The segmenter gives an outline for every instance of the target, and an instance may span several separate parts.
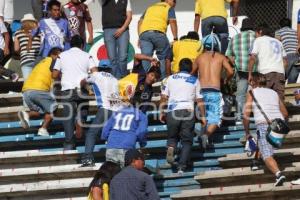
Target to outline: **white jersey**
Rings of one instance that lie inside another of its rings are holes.
[[[286,57],[286,53],[281,42],[278,40],[274,38],[267,36],[263,36],[255,39],[252,49],[250,53],[251,54],[256,55],[258,59],[258,72],[264,74],[271,73],[269,72],[285,73],[284,67],[283,58]]]
[[[188,73],[183,72],[179,72],[168,77],[165,84],[162,89],[162,94],[168,96],[168,111],[187,109],[194,110],[194,106],[196,99],[198,99],[202,98],[201,91],[200,83],[197,77],[193,76]]]
[[[90,75],[91,76],[87,78],[87,82],[92,83],[93,88],[95,95],[98,107],[101,107],[109,110],[116,111],[119,109],[121,102],[119,96],[119,90],[118,81],[112,74],[104,72],[94,72],[94,73]]]
[[[270,120],[272,120],[276,118],[280,118],[283,119],[283,115],[280,111],[279,98],[278,94],[273,90],[266,88],[254,88],[253,91],[254,96]],[[256,124],[265,123],[267,123],[264,117],[261,112],[256,105],[254,101],[253,101],[252,105],[254,118]]]

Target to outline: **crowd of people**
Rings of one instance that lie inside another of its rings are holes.
[[[97,173],[89,188],[91,199],[101,199],[106,192],[104,186],[110,186],[110,198],[114,200],[123,199],[159,199],[153,180],[144,171],[144,155],[135,149],[138,142],[140,149],[147,147],[147,133],[148,121],[146,112],[157,107],[151,100],[153,96],[153,84],[161,80],[161,97],[158,108],[159,112],[159,120],[167,125],[166,161],[176,167],[180,175],[191,165],[191,155],[194,138],[195,123],[199,120],[202,126],[198,139],[203,151],[209,148],[211,137],[222,122],[224,101],[222,93],[224,88],[236,85],[236,97],[237,111],[234,119],[237,125],[244,125],[247,139],[252,137],[249,130],[250,116],[252,111],[257,130],[257,142],[261,157],[269,169],[276,176],[275,186],[283,185],[285,178],[273,156],[273,147],[267,140],[269,121],[263,116],[262,108],[270,120],[278,119],[287,120],[288,114],[283,102],[285,82],[296,83],[299,73],[295,65],[299,59],[299,52],[300,31],[292,30],[290,19],[285,18],[280,21],[280,28],[274,34],[266,22],[255,24],[253,19],[246,18],[242,21],[241,32],[229,40],[227,18],[226,1],[232,7],[233,13],[232,21],[235,26],[238,22],[239,0],[196,0],[195,9],[194,29],[179,38],[176,16],[176,0],[162,0],[149,6],[142,15],[137,25],[141,54],[135,54],[133,70],[127,71],[127,63],[129,39],[129,30],[132,18],[132,5],[130,0],[102,0],[102,23],[105,44],[109,59],[96,61],[84,50],[87,44],[93,44],[93,30],[92,19],[87,5],[81,0],[71,0],[63,6],[56,0],[33,0],[33,13],[25,14],[21,21],[21,26],[16,29],[3,11],[0,22],[0,76],[17,82],[19,75],[12,71],[3,67],[6,57],[11,56],[19,57],[24,81],[23,92],[24,107],[30,110],[17,113],[24,129],[30,128],[30,118],[44,117],[44,121],[37,134],[41,136],[49,136],[48,130],[53,119],[62,121],[65,134],[64,150],[72,150],[76,148],[76,139],[85,138],[85,152],[82,157],[82,167],[94,166],[95,162],[93,154],[96,142],[100,139],[106,141],[106,161]],[[87,123],[90,99],[97,99],[97,114],[91,123]],[[169,24],[173,38],[171,44],[166,34]],[[63,105],[61,117],[57,117],[58,103]],[[201,21],[202,41],[198,34]],[[295,97],[299,102],[299,93]],[[300,25],[300,15],[297,23]],[[294,184],[300,184],[298,179]]]

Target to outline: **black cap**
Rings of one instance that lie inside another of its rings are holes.
[[[246,19],[243,19],[241,29],[241,31],[252,30],[254,30],[255,26],[254,28],[254,24],[252,20],[253,19],[248,18],[244,18]]]
[[[142,153],[135,149],[131,149],[127,151],[125,155],[125,166],[127,166],[131,164],[133,160],[137,160],[139,159],[144,160],[144,156],[143,153]]]

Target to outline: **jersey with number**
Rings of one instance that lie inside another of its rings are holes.
[[[147,116],[139,110],[131,106],[129,107],[125,107],[118,111],[114,113],[111,117],[106,123],[102,131],[101,139],[107,140],[107,149],[134,149],[136,145],[136,142],[139,142],[141,148],[147,145],[146,139],[147,129],[148,123]]]
[[[284,67],[283,58],[286,57],[286,53],[281,42],[278,40],[274,38],[267,36],[263,36],[255,39],[253,46],[250,52],[250,54],[255,55],[257,56],[258,62],[258,72],[264,74],[266,74],[272,72],[283,73],[285,72]]]
[[[111,74],[110,73],[102,72],[94,72],[94,73],[90,75],[87,79],[87,83],[92,83],[93,90],[95,95],[98,107],[99,107],[114,111],[118,110],[121,103],[119,96],[118,80]]]

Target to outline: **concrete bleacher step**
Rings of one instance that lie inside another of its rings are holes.
[[[201,184],[201,188],[217,187],[221,187],[239,185],[257,184],[270,183],[275,181],[275,176],[268,170],[265,167],[259,170],[255,171],[251,171],[250,167],[246,167],[242,168],[235,168],[227,169],[212,171],[208,171],[200,173],[193,178]],[[293,180],[296,176],[300,174],[300,162],[296,163],[292,163],[292,166],[282,168],[282,163],[279,163],[281,169],[283,173],[286,177],[288,182],[289,181]]]
[[[171,195],[172,200],[200,200],[198,199],[205,200],[230,200],[228,199],[234,200],[238,199],[243,200],[255,199],[256,200],[266,200],[264,199],[273,200],[286,200],[300,198],[300,185],[294,186],[289,183],[286,183],[282,186],[278,187],[274,187],[272,182],[267,184],[261,184],[249,185],[237,186],[221,187],[217,187],[205,189],[184,190],[179,194]]]
[[[226,169],[229,168],[233,168],[238,166],[241,167],[249,167],[253,159],[253,155],[252,157],[248,157],[246,153],[242,153],[240,154],[233,154],[227,155],[218,159],[219,162],[221,167]],[[275,150],[274,154],[276,161],[278,158],[279,163],[282,162],[289,163],[296,162],[300,162],[300,148],[294,148],[290,149],[285,149]]]

